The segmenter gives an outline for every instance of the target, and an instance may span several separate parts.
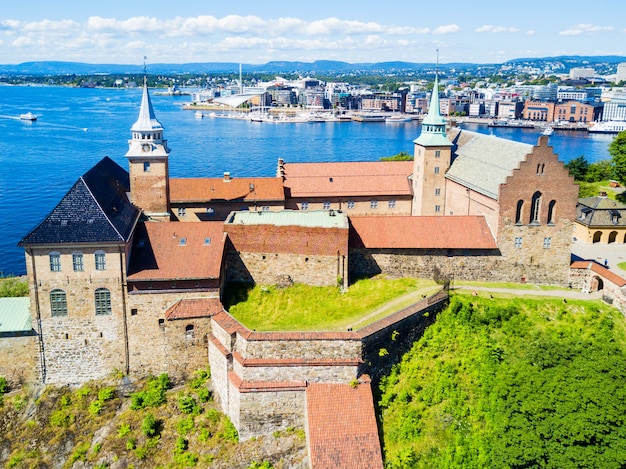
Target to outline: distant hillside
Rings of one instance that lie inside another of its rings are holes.
[[[320,60],[312,62],[288,61],[271,61],[264,64],[241,64],[244,73],[303,73],[332,74],[355,73],[386,73],[414,71],[434,71],[436,63],[419,63],[400,61],[392,61],[369,63],[352,63],[328,60]],[[439,70],[456,72],[483,69],[497,70],[504,66],[512,67],[524,65],[541,69],[550,69],[565,73],[574,67],[591,67],[604,72],[615,68],[618,63],[626,62],[626,56],[559,56],[540,58],[521,58],[510,60],[502,64],[456,63],[439,64]],[[144,68],[142,64],[92,64],[80,62],[39,61],[17,64],[0,65],[0,74],[9,75],[29,75],[33,76],[50,75],[137,74],[143,73]],[[170,64],[161,63],[148,64],[148,73],[173,75],[180,74],[238,73],[240,64],[235,62],[200,62],[196,63]]]

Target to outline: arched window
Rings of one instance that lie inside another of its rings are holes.
[[[188,339],[193,339],[195,335],[194,330],[194,325],[190,324],[185,327],[185,337]]]
[[[611,231],[609,235],[608,241],[609,245],[611,243],[615,243],[617,235],[617,232],[615,231]]]
[[[50,292],[50,298],[51,314],[53,317],[60,316],[68,316],[66,292],[60,289],[55,289]]]
[[[555,214],[555,209],[556,201],[554,200],[549,201],[548,212],[547,222],[552,225],[556,222],[554,220]]]
[[[522,224],[523,210],[524,201],[520,199],[517,203],[515,222],[517,224]]]
[[[112,315],[111,302],[110,291],[106,288],[99,288],[95,290],[95,315]]]
[[[535,192],[532,197],[530,220],[530,224],[538,224],[540,215],[541,193],[539,192]]]
[[[592,242],[595,243],[596,243],[600,242],[602,234],[602,232],[601,231],[597,231],[593,233],[593,238]]]

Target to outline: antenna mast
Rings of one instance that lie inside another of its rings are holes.
[[[146,62],[147,56],[144,56],[143,67],[144,81],[144,85],[147,85],[147,79]]]

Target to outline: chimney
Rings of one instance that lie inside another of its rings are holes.
[[[223,175],[223,181],[226,182],[230,182],[231,178],[230,176],[230,172],[224,172]]]
[[[599,194],[600,197],[607,197],[607,192],[605,191],[600,191]]]

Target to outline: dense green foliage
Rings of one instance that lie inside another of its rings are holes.
[[[0,279],[0,297],[23,297],[28,296],[28,285],[27,281],[23,280],[18,277],[10,277],[8,278]]]
[[[149,377],[148,381],[144,389],[131,395],[131,409],[136,410],[148,407],[157,407],[166,402],[166,393],[170,386],[170,380],[168,374],[162,374],[158,377]]]
[[[609,146],[609,153],[611,154],[615,177],[622,185],[626,184],[626,130],[618,134],[613,140]]]
[[[611,160],[603,160],[592,163],[589,163],[585,156],[582,155],[574,159],[564,165],[569,171],[569,174],[574,177],[576,181],[583,182],[590,182],[590,183],[608,180],[612,178],[614,174],[613,166]]]
[[[440,314],[435,322],[381,385],[380,406],[387,468],[618,468],[626,465],[626,359],[624,348],[624,320],[619,312],[601,304],[556,300],[493,299],[472,297],[454,297],[448,309]]]

